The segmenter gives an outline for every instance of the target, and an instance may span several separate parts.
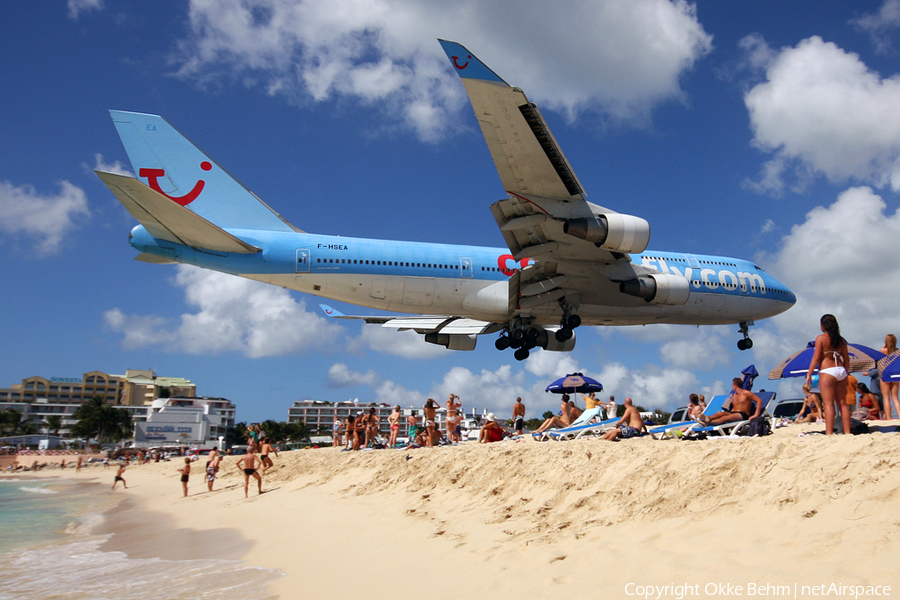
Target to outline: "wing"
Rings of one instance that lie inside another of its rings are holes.
[[[439,40],[463,82],[499,175],[508,197],[493,204],[490,209],[515,260],[533,259],[533,269],[522,273],[523,296],[534,296],[533,305],[557,301],[564,296],[570,301],[578,296],[591,296],[593,302],[614,304],[621,300],[616,282],[631,280],[647,270],[631,264],[629,253],[642,252],[649,241],[649,224],[641,218],[620,214],[587,201],[581,185],[537,108],[520,89],[510,86],[463,46],[454,42]],[[598,296],[597,280],[607,284]]]
[[[499,326],[493,323],[471,319],[451,316],[430,315],[394,316],[364,316],[346,315],[327,305],[320,303],[320,307],[327,316],[338,319],[361,320],[369,324],[378,324],[384,327],[400,330],[413,330],[420,334],[437,333],[456,335],[477,335],[497,331]]]

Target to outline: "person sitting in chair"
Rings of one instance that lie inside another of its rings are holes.
[[[748,390],[743,389],[743,383],[741,378],[735,377],[732,382],[731,409],[723,409],[710,416],[700,415],[695,419],[705,425],[719,425],[730,422],[748,420],[759,416],[762,410],[762,402],[759,397]],[[754,401],[756,405],[755,411],[753,407]]]

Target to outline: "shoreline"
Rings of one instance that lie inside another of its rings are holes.
[[[279,570],[285,574],[267,588],[284,599],[305,595],[360,593],[409,598],[422,594],[403,582],[431,581],[430,599],[454,598],[469,593],[511,593],[523,598],[538,598],[550,593],[581,593],[626,598],[625,585],[728,584],[818,585],[836,580],[848,585],[888,585],[900,592],[900,575],[895,575],[892,558],[900,548],[900,521],[894,517],[890,499],[900,493],[900,436],[885,433],[829,438],[818,434],[821,424],[783,427],[767,438],[693,442],[635,439],[612,443],[594,439],[555,443],[507,442],[426,449],[342,453],[329,448],[281,453],[264,480],[264,494],[243,498],[243,478],[234,465],[236,457],[228,457],[211,494],[199,474],[192,474],[188,498],[181,498],[176,461],[129,468],[125,475],[130,489],[112,492],[127,498],[108,521],[109,531],[128,534],[150,554],[181,545],[187,554],[209,550],[242,559],[244,566]],[[75,474],[67,470],[52,473],[66,478]]]

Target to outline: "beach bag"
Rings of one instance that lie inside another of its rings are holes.
[[[757,436],[765,436],[771,434],[771,426],[768,419],[764,417],[757,417],[750,420],[746,430],[748,436],[752,437]]]
[[[860,421],[854,420],[851,421],[851,425],[850,432],[852,435],[856,435],[869,433],[869,427],[867,423]]]

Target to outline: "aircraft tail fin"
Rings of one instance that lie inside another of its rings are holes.
[[[110,113],[135,172],[154,192],[223,229],[253,229],[279,231],[299,231],[186,138],[160,116],[130,112],[111,110]]]
[[[132,177],[101,171],[94,171],[127,209],[153,237],[197,248],[214,251],[241,253],[255,253],[261,250],[241,240],[186,208],[181,206]]]

